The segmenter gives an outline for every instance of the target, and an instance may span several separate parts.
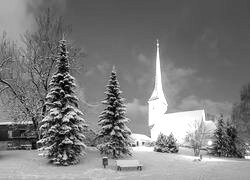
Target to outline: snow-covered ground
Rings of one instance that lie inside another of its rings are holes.
[[[143,171],[137,171],[136,168],[119,171],[116,171],[115,160],[109,160],[109,165],[105,170],[102,166],[102,161],[98,151],[92,147],[87,150],[88,156],[82,160],[80,164],[73,166],[65,167],[55,166],[47,163],[45,158],[38,156],[39,152],[37,151],[0,151],[0,179],[30,179],[34,180],[39,179],[98,179],[108,180],[112,179],[135,180],[140,179],[153,180],[151,179],[160,180],[169,180],[176,179],[195,180],[222,179],[229,180],[237,179],[246,180],[250,179],[250,160],[218,158],[211,157],[204,155],[202,161],[194,161],[195,158],[192,155],[192,150],[181,148],[179,154],[170,154],[153,152],[151,148],[142,147],[142,148],[135,147],[133,156],[128,159],[138,159],[143,165]]]

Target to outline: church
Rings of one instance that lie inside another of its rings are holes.
[[[194,126],[199,122],[204,121],[205,126],[208,128],[209,132],[211,132],[215,129],[215,125],[213,121],[206,120],[205,111],[204,109],[189,111],[180,112],[172,113],[168,113],[168,104],[164,94],[162,86],[161,69],[160,61],[159,44],[158,39],[157,42],[156,63],[154,89],[152,94],[148,101],[148,124],[150,131],[151,138],[154,142],[160,133],[167,135],[173,132],[174,137],[177,139],[178,143],[184,143],[186,138],[187,132],[194,130]]]

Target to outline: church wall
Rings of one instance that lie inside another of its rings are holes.
[[[162,117],[166,111],[167,109],[167,105],[165,105],[158,99],[154,100],[149,102],[149,126],[153,125],[154,124],[162,119]]]
[[[151,130],[151,138],[155,141],[160,133],[162,133],[166,135],[168,135],[171,133],[173,133],[179,144],[180,143],[181,144],[185,142],[185,139],[188,132],[192,132],[195,128],[194,127],[195,123],[200,122],[198,121],[204,120],[206,123],[204,110],[199,110],[197,111],[192,111],[176,113],[166,114],[158,121],[156,122],[154,126]],[[215,126],[211,126],[211,122],[210,121],[210,126],[211,130],[215,128]]]

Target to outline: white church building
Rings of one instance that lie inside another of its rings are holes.
[[[157,39],[156,69],[155,72],[155,83],[153,92],[151,96],[148,101],[148,125],[150,129],[151,139],[155,141],[160,133],[168,135],[172,132],[179,143],[183,143],[187,134],[191,130],[195,123],[200,121],[204,121],[206,126],[212,131],[216,128],[214,122],[206,120],[205,111],[204,109],[199,110],[179,112],[173,113],[168,113],[168,104],[164,94],[162,86],[161,71],[160,61],[159,44]]]

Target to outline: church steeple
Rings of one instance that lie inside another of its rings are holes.
[[[167,102],[165,98],[162,86],[161,70],[160,61],[159,44],[159,42],[157,38],[157,45],[156,43],[157,49],[156,58],[156,62],[155,79],[155,84],[153,92],[149,100],[150,101],[152,101],[158,99],[163,102],[166,106],[167,104]]]

